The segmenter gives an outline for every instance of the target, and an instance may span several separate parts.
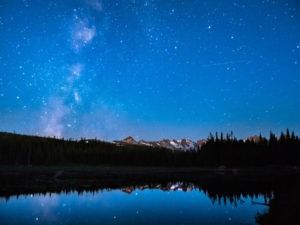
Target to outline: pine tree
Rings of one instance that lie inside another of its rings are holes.
[[[218,132],[216,132],[215,135],[216,142],[220,141],[219,140],[218,136]]]
[[[292,131],[291,138],[292,141],[295,141],[296,140],[294,131]]]
[[[286,134],[286,140],[289,141],[290,139],[290,133],[288,128],[287,127]]]

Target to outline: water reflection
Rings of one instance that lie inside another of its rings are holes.
[[[118,188],[103,188],[97,189],[90,187],[78,189],[66,189],[53,192],[28,193],[19,195],[7,196],[0,199],[0,214],[1,224],[256,224],[255,217],[258,213],[265,213],[268,209],[267,205],[272,197],[272,192],[269,190],[259,191],[255,190],[251,191],[243,191],[214,187],[208,187],[192,183],[180,182],[169,182],[164,184],[158,183],[126,186]]]

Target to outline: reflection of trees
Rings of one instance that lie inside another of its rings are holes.
[[[100,193],[104,191],[121,190],[125,193],[130,194],[136,190],[158,189],[167,192],[181,191],[185,192],[189,192],[193,190],[197,191],[201,191],[211,199],[213,204],[218,203],[220,206],[223,202],[224,205],[229,204],[233,204],[236,206],[243,203],[243,199],[252,198],[258,198],[258,196],[264,196],[266,204],[272,197],[272,190],[267,188],[262,187],[261,190],[253,189],[249,187],[244,190],[234,189],[236,188],[224,187],[216,188],[209,185],[203,185],[191,182],[168,182],[164,183],[153,183],[141,184],[125,186],[121,185],[117,186],[109,187],[109,185],[104,187],[98,186],[79,187],[59,188],[61,189],[47,191],[42,188],[37,192],[23,192],[22,194],[10,195],[4,196],[8,202],[11,196],[16,196],[17,198],[21,195],[42,195],[61,194],[61,193],[66,194],[74,192],[78,192],[78,195],[82,195],[88,192],[95,194]]]
[[[300,224],[300,192],[299,194],[300,187],[300,183],[298,183],[287,189],[283,189],[277,190],[274,194],[274,198],[270,200],[269,209],[267,213],[263,214],[259,214],[256,218],[257,222],[262,225],[272,224],[277,225],[287,224],[290,225],[296,225]]]
[[[261,196],[265,197],[263,202],[253,202],[253,204],[265,204],[270,206],[268,213],[256,216],[257,223],[264,225],[267,224],[287,224],[291,225],[296,224],[300,224],[299,214],[300,204],[300,193],[299,195],[300,185],[293,182],[289,183],[280,182],[271,184],[267,182],[255,182],[251,183],[237,182],[233,185],[231,182],[227,183],[218,181],[216,185],[215,181],[202,183],[186,181],[152,182],[139,180],[139,182],[127,180],[128,184],[121,184],[124,182],[103,182],[102,184],[98,184],[82,186],[72,186],[47,189],[46,187],[42,187],[34,191],[23,191],[15,193],[11,193],[3,196],[8,201],[13,196],[19,197],[21,195],[33,195],[44,196],[54,194],[66,194],[76,192],[79,196],[84,195],[88,192],[94,195],[107,191],[120,190],[128,194],[130,194],[137,190],[142,191],[151,189],[158,189],[167,192],[181,191],[188,192],[193,190],[196,191],[201,191],[210,198],[213,204],[224,205],[233,205],[236,207],[244,203],[246,199],[256,199]]]
[[[16,196],[18,199],[20,195],[49,196],[53,194],[67,194],[75,192],[79,195],[84,195],[88,192],[95,195],[105,191],[121,190],[122,191],[129,194],[137,190],[142,191],[151,189],[158,189],[166,192],[183,191],[203,191],[204,194],[210,198],[213,204],[224,205],[232,205],[237,206],[244,203],[245,199],[256,199],[260,196],[264,197],[264,202],[253,202],[253,204],[266,204],[270,206],[268,213],[258,215],[256,219],[258,223],[263,225],[268,224],[287,224],[291,225],[296,224],[300,224],[300,216],[299,212],[300,206],[300,183],[292,183],[286,184],[278,182],[279,183],[271,185],[268,183],[250,183],[246,186],[245,183],[237,183],[234,185],[226,183],[220,183],[217,185],[213,182],[200,183],[185,181],[154,182],[140,181],[138,182],[134,181],[128,184],[112,183],[107,182],[102,184],[84,186],[72,186],[46,189],[48,187],[40,187],[40,189],[35,191],[24,191],[8,194],[4,197],[8,202],[11,196]]]

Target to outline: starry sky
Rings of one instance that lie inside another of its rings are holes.
[[[83,137],[110,140],[120,139],[130,135],[137,139],[156,140],[164,138],[189,138],[196,140],[207,137],[210,132],[220,131],[227,132],[232,131],[240,138],[261,133],[266,136],[271,129],[277,134],[288,127],[299,135],[300,131],[300,2],[296,0],[243,0],[239,1],[223,0],[51,0],[0,0],[0,130],[35,135],[78,138]]]

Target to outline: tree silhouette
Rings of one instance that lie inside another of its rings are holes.
[[[0,132],[0,161],[1,165],[54,165],[71,164],[104,165],[152,166],[197,166],[201,167],[206,166],[217,166],[224,165],[228,167],[243,167],[273,165],[300,165],[300,141],[293,131],[290,136],[288,129],[286,134],[281,133],[279,141],[271,131],[268,140],[260,135],[259,141],[247,139],[245,141],[236,139],[232,132],[226,135],[226,139],[224,139],[224,134],[220,132],[220,140],[217,131],[215,137],[210,133],[206,143],[197,149],[190,151],[183,151],[138,145],[123,144],[119,145],[92,139],[68,140],[44,137],[21,135],[10,133]]]

